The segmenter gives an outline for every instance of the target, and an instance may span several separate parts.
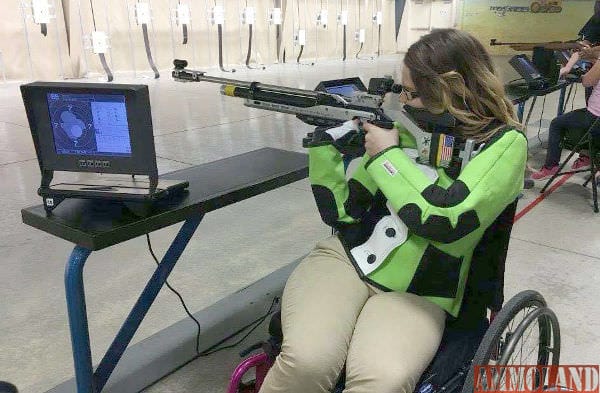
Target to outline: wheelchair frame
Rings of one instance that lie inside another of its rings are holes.
[[[446,382],[440,386],[434,386],[426,381],[417,386],[413,393],[452,393],[460,391],[464,393],[473,393],[475,378],[473,365],[486,365],[492,362],[496,365],[507,365],[519,342],[527,330],[537,321],[540,338],[538,345],[539,350],[536,364],[543,365],[558,365],[560,358],[560,330],[558,320],[553,311],[548,307],[542,295],[532,290],[526,290],[516,295],[507,302],[496,315],[492,314],[491,322],[484,335],[472,360],[459,367],[455,374]],[[273,341],[254,346],[250,349],[264,348],[261,352],[245,359],[235,370],[230,381],[227,393],[257,393],[260,388],[268,370],[273,363],[276,353],[270,353],[275,345]],[[531,309],[514,328],[509,325],[522,310]],[[242,380],[246,373],[254,368],[256,379],[245,385]],[[341,393],[341,386],[336,386],[332,393]],[[507,327],[512,328],[504,337],[503,334]]]

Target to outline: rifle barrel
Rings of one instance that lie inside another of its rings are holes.
[[[267,92],[286,94],[301,95],[308,97],[318,98],[319,93],[311,90],[300,89],[254,82],[243,81],[234,79],[210,76],[205,75],[204,72],[195,71],[186,69],[175,69],[172,73],[173,78],[177,80],[200,82],[206,82],[233,86],[243,88],[256,90],[257,89]]]

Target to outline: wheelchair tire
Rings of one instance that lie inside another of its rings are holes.
[[[502,360],[509,358],[512,353],[505,354],[501,348],[499,355],[495,353],[500,346],[502,336],[506,329],[520,312],[528,308],[532,310],[528,315],[535,313],[526,324],[519,323],[515,330],[521,325],[523,329],[529,326],[537,320],[539,324],[539,343],[540,349],[552,340],[554,345],[551,364],[558,365],[560,349],[560,334],[556,317],[552,311],[548,308],[545,300],[541,294],[532,290],[528,290],[519,293],[509,300],[502,308],[490,325],[472,361],[472,365],[489,365],[494,355]],[[462,393],[472,393],[474,389],[474,366],[471,366],[462,389]],[[546,366],[549,362],[549,351],[539,351],[538,356],[538,364]],[[523,336],[509,336],[507,342],[518,340]],[[497,362],[498,366],[505,363]],[[521,322],[526,321],[526,317]]]

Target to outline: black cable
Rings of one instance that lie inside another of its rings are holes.
[[[166,285],[179,299],[187,315],[194,321],[197,326],[196,344],[195,349],[197,355],[200,356],[201,354],[199,350],[201,329],[201,326],[199,322],[193,315],[189,310],[183,298],[180,293],[171,286],[167,280],[164,281]],[[158,267],[160,263],[153,250],[152,247],[149,234],[146,234],[147,243],[149,251]]]
[[[299,4],[300,0],[297,0],[296,3],[297,7],[298,27],[298,40],[299,42],[300,34],[300,6]],[[297,59],[297,63],[300,63],[300,60],[303,52],[304,46],[305,45],[300,45],[300,50]]]
[[[148,31],[147,24],[143,23],[142,26],[142,30],[145,48],[146,53],[148,62],[152,70],[153,70],[155,79],[158,79],[160,76],[159,72],[154,62],[150,46]]]
[[[224,68],[223,61],[223,37],[222,24],[218,23],[220,24],[217,24],[218,34],[218,42],[219,62],[219,66],[222,72],[235,72],[236,70],[234,69],[228,70]]]
[[[343,25],[343,59],[341,60],[345,61],[347,56],[347,29],[346,25]]]
[[[538,130],[537,135],[537,137],[540,142],[541,145],[542,143],[542,141],[540,135],[541,129],[542,119],[544,112],[545,107],[546,95],[544,95],[542,106],[542,109],[540,117]]]
[[[574,101],[577,94],[578,86],[578,84],[575,84],[575,91],[573,95],[572,100],[571,110],[573,111],[574,109]]]
[[[182,45],[186,45],[188,41],[188,33],[187,24],[183,23],[182,24],[182,32],[183,36]],[[178,0],[178,4],[181,5],[181,0]]]
[[[377,54],[378,58],[380,56],[381,38],[381,25],[378,25],[378,41]]]
[[[248,68],[250,68],[251,51],[252,47],[253,26],[252,24],[249,24],[249,32],[248,49],[245,63]]]
[[[112,72],[109,67],[104,53],[99,53],[98,55],[102,66],[107,76],[107,80],[108,82],[112,82],[114,78]],[[97,31],[95,18],[95,14],[92,0],[90,0],[90,4],[92,15],[94,31]]]
[[[360,47],[357,53],[356,52],[356,56],[357,60],[359,58],[359,54],[360,54],[363,48],[364,44],[365,43],[361,43],[360,46]]]
[[[252,332],[258,328],[267,317],[273,313],[273,309],[275,305],[279,303],[279,297],[274,297],[270,306],[268,310],[265,314],[254,321],[243,327],[236,332],[225,338],[220,341],[209,348],[197,355],[200,357],[204,357],[226,349],[234,348],[246,339]],[[219,345],[238,335],[249,327],[253,327],[243,337],[236,342],[232,344],[219,348]]]
[[[232,348],[238,345],[242,342],[263,323],[266,318],[274,312],[273,308],[279,303],[279,297],[274,297],[268,310],[265,314],[241,328],[237,331],[216,343],[212,346],[201,352],[199,351],[201,330],[201,326],[199,322],[189,310],[181,294],[171,286],[167,280],[164,281],[166,285],[179,299],[187,315],[194,321],[197,326],[196,344],[195,349],[196,355],[192,360],[210,355],[223,350]],[[236,342],[227,346],[220,347],[218,346],[238,335],[250,327],[253,327],[243,337]],[[156,264],[159,265],[160,263],[153,250],[151,243],[149,234],[146,234],[148,249]]]
[[[93,22],[94,30],[95,31],[97,30],[96,27],[95,15],[94,10],[93,4],[92,0],[90,0],[90,4],[91,8]]]
[[[301,44],[300,49],[297,59],[297,63],[300,63],[300,59],[302,55],[304,47],[304,45],[302,45]]]

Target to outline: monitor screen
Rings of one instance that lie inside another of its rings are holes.
[[[561,60],[561,64],[564,65],[568,62],[571,56],[570,52],[568,51],[560,51]]]
[[[341,95],[341,96],[350,97],[354,96],[357,92],[362,91],[354,84],[346,84],[342,85],[326,87],[325,89],[327,93]]]
[[[118,156],[127,157],[131,156],[131,146],[125,99],[123,94],[89,94],[54,92],[47,92],[47,101],[54,142],[55,152],[59,155],[104,156]]]
[[[519,63],[524,71],[534,79],[538,79],[541,75],[539,73],[526,57],[518,57],[518,59]]]

